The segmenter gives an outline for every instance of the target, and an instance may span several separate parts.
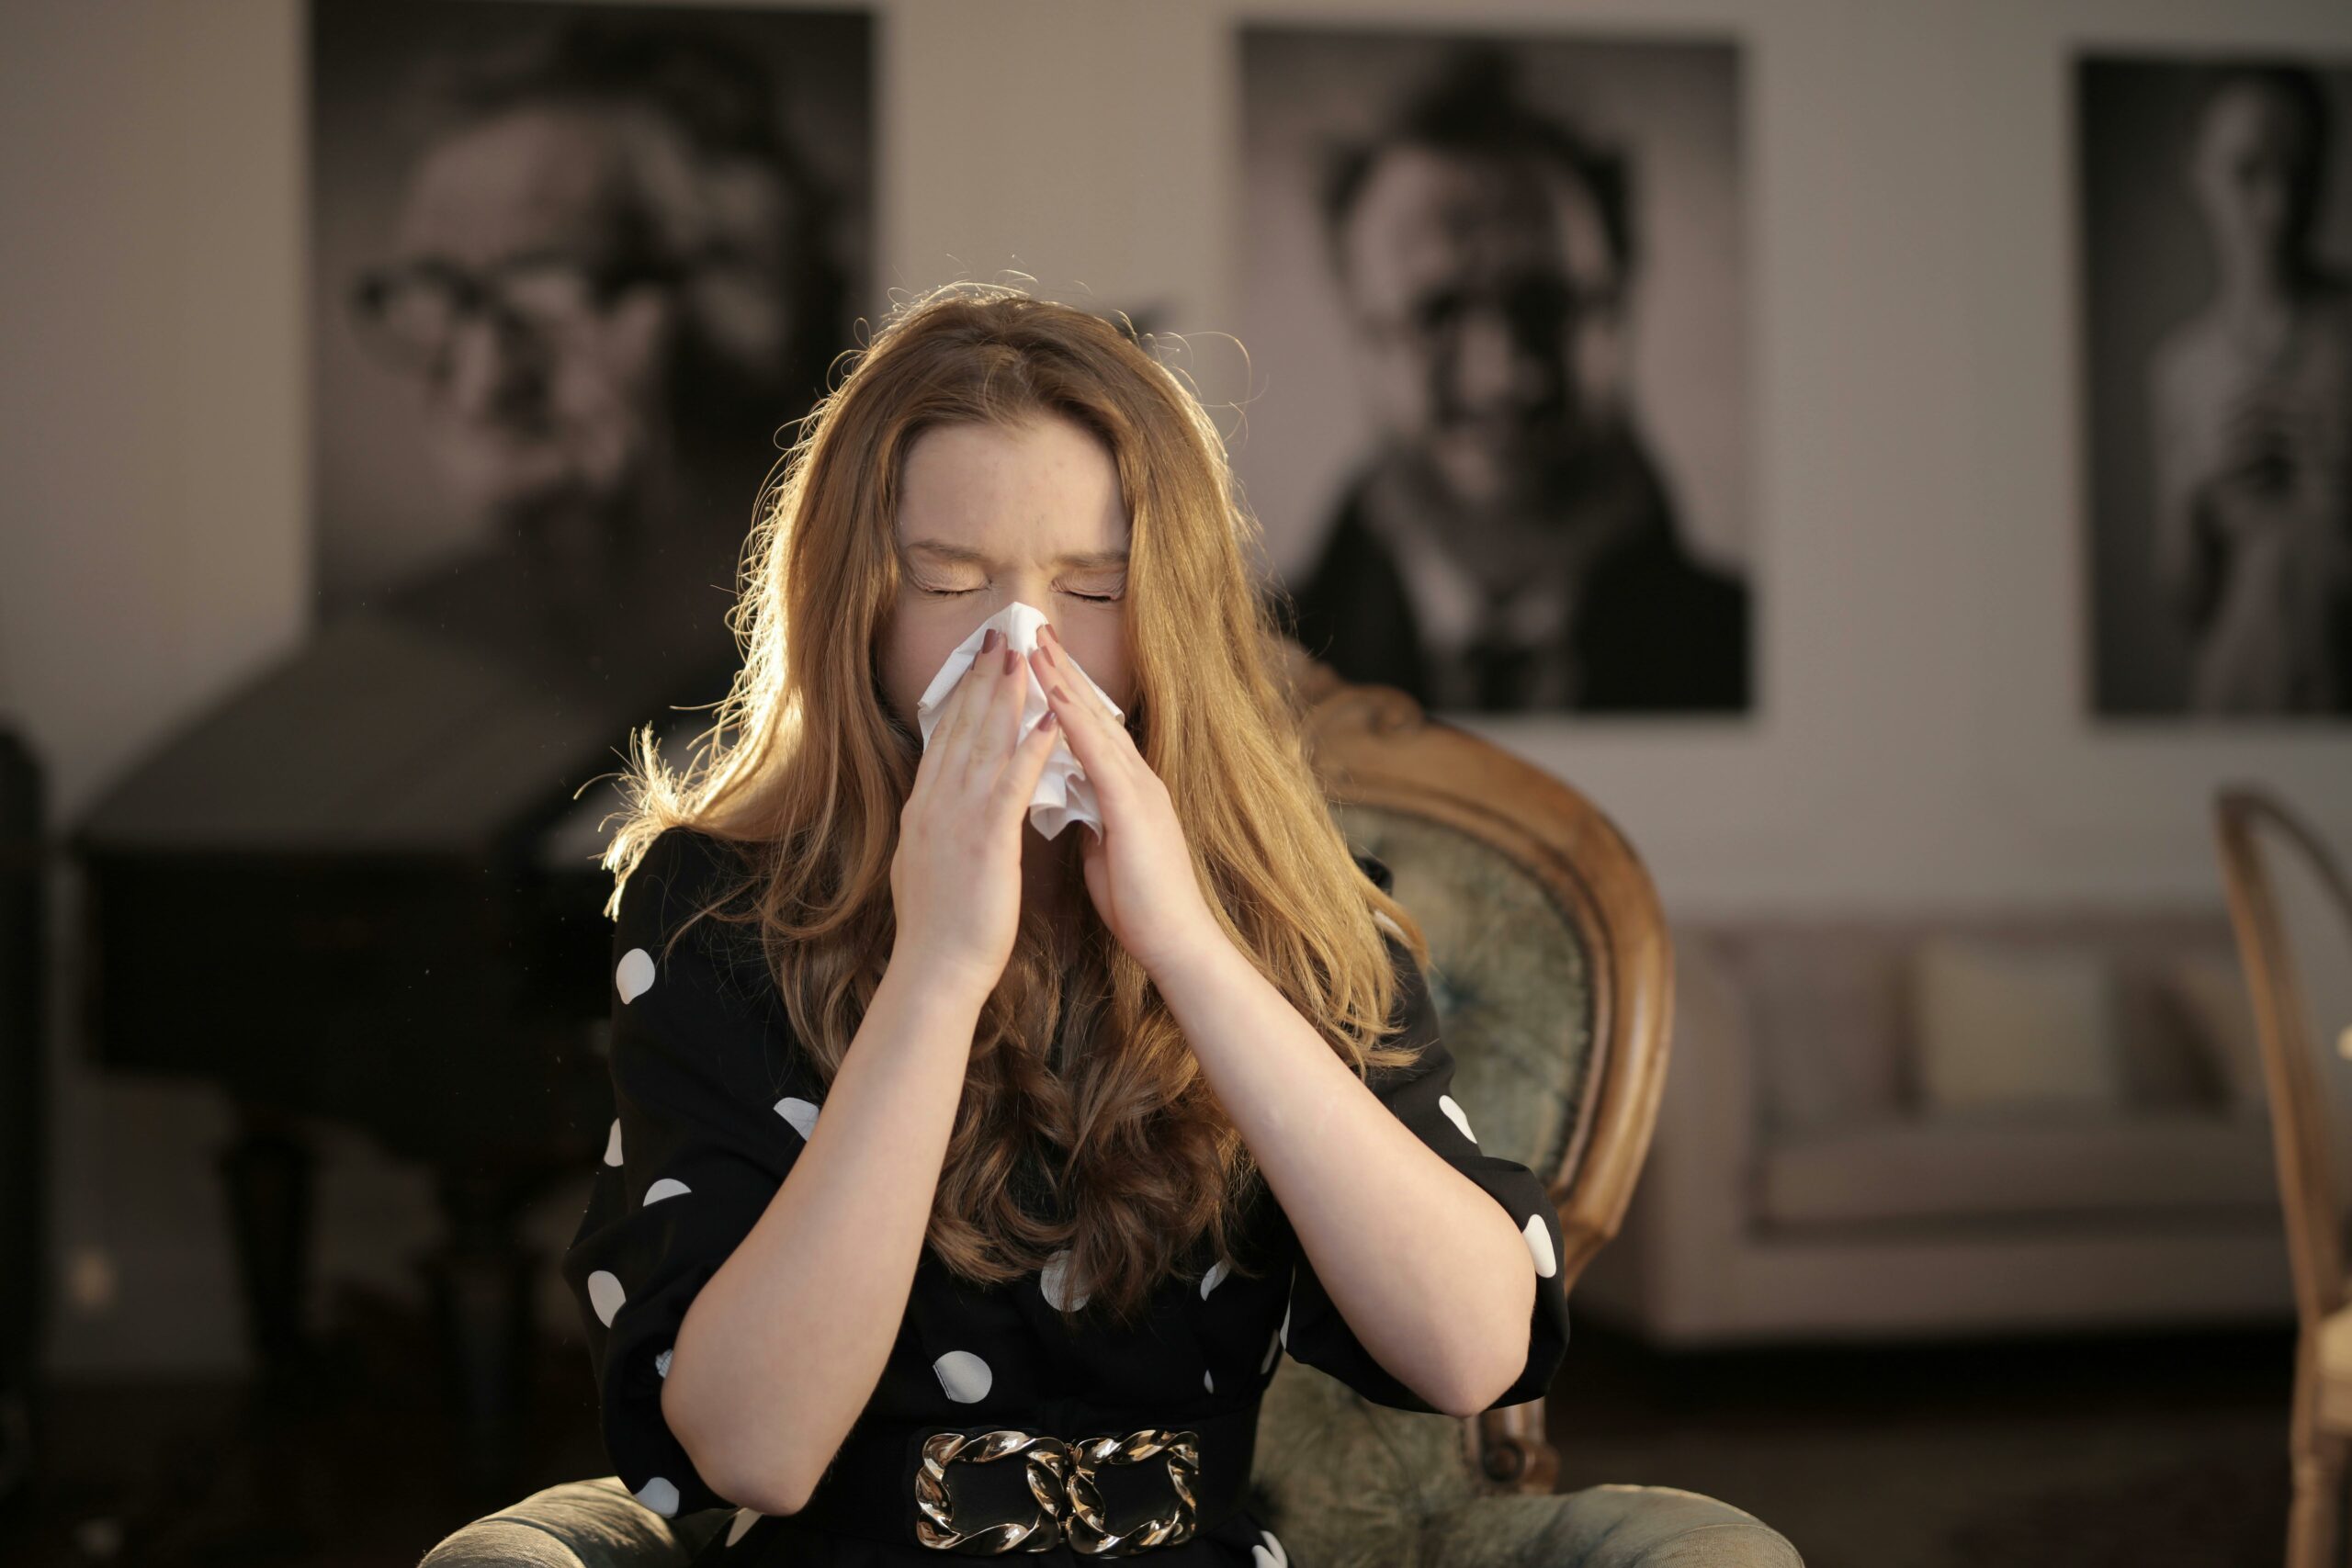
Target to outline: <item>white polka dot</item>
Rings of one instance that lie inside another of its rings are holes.
[[[1226,1276],[1228,1270],[1226,1261],[1222,1258],[1212,1264],[1204,1275],[1199,1288],[1202,1298],[1205,1299]]]
[[[1287,1568],[1287,1552],[1273,1533],[1261,1527],[1261,1531],[1264,1545],[1253,1545],[1253,1568]]]
[[[1213,1370],[1204,1369],[1204,1386],[1205,1392],[1214,1393],[1214,1387]]]
[[[1059,1310],[1077,1312],[1091,1298],[1091,1292],[1080,1292],[1072,1299],[1068,1299],[1071,1287],[1069,1273],[1072,1263],[1072,1250],[1063,1247],[1053,1254],[1039,1273],[1039,1288],[1046,1301]]]
[[[1265,1354],[1261,1361],[1261,1371],[1262,1374],[1272,1368],[1282,1347],[1279,1332],[1276,1336],[1271,1337]]]
[[[1521,1230],[1540,1276],[1551,1278],[1556,1270],[1556,1258],[1549,1233],[1540,1215],[1532,1215]]]
[[[633,948],[625,954],[617,965],[616,976],[616,986],[624,1004],[632,1002],[650,988],[656,977],[655,965],[650,953],[642,948]]]
[[[616,1118],[612,1122],[603,1162],[608,1167],[618,1168],[623,1164],[622,1143],[622,1132],[620,1121]]]
[[[676,1485],[665,1478],[657,1476],[649,1481],[634,1494],[638,1501],[663,1517],[674,1517],[681,1500]]]
[[[729,1529],[726,1538],[726,1545],[732,1548],[763,1516],[750,1507],[742,1507],[738,1510]]]
[[[797,1097],[786,1097],[775,1103],[774,1110],[795,1128],[805,1141],[812,1135],[820,1107],[814,1102]]]
[[[659,1352],[655,1359],[655,1366],[658,1375],[665,1380],[670,1373],[675,1348],[670,1348]]]
[[[1385,930],[1398,937],[1400,941],[1405,939],[1405,932],[1396,920],[1384,911],[1374,910],[1374,915],[1376,923]]]
[[[648,1206],[665,1199],[690,1193],[691,1190],[684,1182],[673,1178],[663,1178],[653,1183],[648,1190],[642,1201],[641,1206]]]
[[[975,1403],[985,1397],[992,1383],[992,1371],[985,1360],[977,1354],[960,1349],[948,1352],[934,1360],[934,1371],[947,1397],[960,1403]]]
[[[1287,1350],[1287,1330],[1291,1316],[1291,1305],[1286,1302],[1285,1314],[1277,1333],[1278,1341]]]
[[[1439,1109],[1451,1119],[1465,1137],[1476,1144],[1476,1138],[1464,1111],[1450,1094],[1442,1094],[1439,1100]]]
[[[589,1276],[586,1284],[591,1303],[602,1323],[609,1328],[626,1300],[626,1293],[617,1277],[608,1270],[596,1270]]]

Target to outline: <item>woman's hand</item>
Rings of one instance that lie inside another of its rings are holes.
[[[1050,626],[1046,626],[1030,658],[1051,709],[1094,791],[1103,822],[1100,836],[1087,823],[1081,852],[1087,890],[1107,930],[1156,977],[1168,963],[1209,943],[1226,941],[1202,894],[1183,832],[1166,786],[1140,755],[1132,737],[1089,684],[1069,672],[1066,655]]]
[[[984,998],[999,982],[1017,936],[1023,889],[1022,871],[1024,818],[1059,728],[1052,712],[1016,741],[1027,680],[1019,658],[993,629],[944,704],[900,814],[900,830],[890,873],[897,931],[892,960],[906,954],[948,984],[969,984]]]

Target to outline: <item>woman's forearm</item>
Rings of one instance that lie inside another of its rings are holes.
[[[684,1318],[662,1399],[662,1414],[701,1474],[722,1495],[763,1513],[792,1513],[803,1504],[876,1386],[904,1317],[985,997],[945,985],[894,954],[798,1157],[752,1231],[695,1296]]]
[[[1338,1056],[1319,1033],[1238,948],[1220,937],[1153,976],[1337,1308],[1370,1354],[1437,1409],[1465,1416],[1486,1408],[1521,1370],[1537,1280],[1528,1247],[1495,1200],[1405,1127]]]

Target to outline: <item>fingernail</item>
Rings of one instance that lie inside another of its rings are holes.
[[[1012,674],[1018,667],[1018,652],[1009,645],[1003,649],[1003,672],[1008,675]]]
[[[1055,728],[1057,723],[1057,716],[1054,711],[1050,710],[1039,722],[1037,728],[1041,729],[1051,729]]]
[[[992,627],[985,633],[983,642],[981,646],[981,651],[985,652],[992,650],[996,645],[996,639],[999,634],[997,629]]]
[[[1049,639],[1057,649],[1059,640],[1057,635],[1050,624],[1042,625],[1040,630],[1042,637]]]

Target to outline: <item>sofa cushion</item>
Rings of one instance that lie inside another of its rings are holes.
[[[2257,1123],[2199,1113],[2101,1115],[2054,1112],[1928,1122],[1899,1121],[1780,1142],[1761,1150],[1757,1217],[1767,1224],[1813,1224],[2252,1210],[2276,1213],[2278,1201],[2267,1131]]]
[[[1678,939],[1703,935],[1720,955],[1745,1007],[1747,1040],[1754,1054],[1758,1134],[1766,1140],[1859,1126],[1924,1111],[1911,985],[1916,953],[1923,942],[1939,935],[2028,949],[2097,953],[2109,963],[2121,1097],[2125,1104],[2153,1110],[2225,1110],[2233,1101],[2228,1072],[2200,1022],[2170,991],[2172,967],[2186,954],[2214,954],[2233,963],[2233,942],[2225,913],[2201,905],[2180,908],[2086,908],[1977,912],[1908,911],[1679,921]]]
[[[2233,1113],[2250,1120],[2266,1120],[2269,1112],[2261,1052],[2249,994],[2240,964],[2233,956],[2211,953],[2184,953],[2165,977],[2164,994],[2203,1042],[2225,1087],[2227,1105]]]
[[[2112,984],[2105,956],[2091,948],[2071,945],[2039,946],[1939,933],[1922,942],[1914,956],[1911,995],[1922,1111],[1932,1117],[2049,1104],[2109,1110],[2123,1103],[2126,1079],[2118,1038]]]
[[[1869,1123],[1908,1111],[1916,1103],[1904,987],[1905,933],[1855,919],[1759,924],[1717,930],[1718,949],[1751,1010],[1759,1109],[1767,1136]]]

